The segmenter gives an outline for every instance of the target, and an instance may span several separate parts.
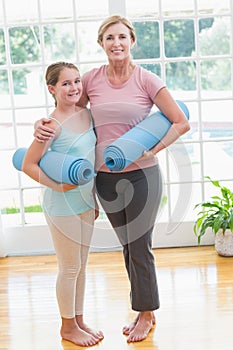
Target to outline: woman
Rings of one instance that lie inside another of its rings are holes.
[[[92,329],[85,324],[83,317],[83,310],[85,286],[85,274],[90,242],[92,235],[95,216],[95,199],[93,193],[93,181],[79,187],[73,185],[58,183],[49,178],[39,167],[39,161],[48,149],[73,156],[88,158],[93,164],[95,158],[94,154],[96,139],[93,129],[90,111],[76,105],[82,93],[82,85],[78,68],[74,64],[63,62],[57,62],[48,67],[46,73],[46,81],[49,91],[55,99],[55,108],[49,118],[55,134],[53,140],[49,140],[42,144],[34,139],[24,158],[22,169],[26,174],[46,187],[43,199],[43,208],[47,222],[49,226],[57,256],[59,269],[56,288],[58,303],[62,320],[61,333],[62,338],[81,346],[91,346],[97,344],[103,337],[103,333]]]
[[[155,323],[154,310],[159,309],[159,297],[152,246],[152,236],[153,228],[160,202],[162,190],[162,182],[156,154],[171,144],[189,130],[189,124],[185,115],[178,106],[161,80],[154,74],[135,64],[131,57],[131,50],[136,42],[136,36],[133,26],[126,18],[119,16],[111,16],[102,23],[98,32],[98,42],[107,55],[108,64],[92,70],[83,75],[83,95],[79,102],[84,107],[89,102],[93,117],[97,136],[96,157],[96,186],[98,197],[123,247],[123,252],[131,289],[130,293],[132,309],[138,312],[136,318],[130,325],[123,328],[123,333],[128,335],[127,342],[136,342],[145,339]],[[148,115],[153,105],[157,106],[170,121],[172,125],[165,137],[153,148],[145,152],[140,159],[130,165],[121,172],[110,172],[104,163],[103,156],[104,148],[141,121]],[[42,125],[47,120],[42,120],[37,127],[34,135],[42,141],[50,134],[50,128]]]

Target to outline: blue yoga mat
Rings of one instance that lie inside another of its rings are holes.
[[[126,168],[133,162],[142,156],[143,152],[150,149],[156,145],[165,135],[171,126],[171,123],[161,111],[157,111],[146,118],[119,138],[105,148],[104,153],[104,160],[107,167],[112,171],[120,171]],[[180,101],[176,101],[179,106],[182,110],[189,120],[189,112],[187,107],[184,103]]]
[[[39,166],[46,174],[48,176],[55,181],[61,183],[66,183],[74,185],[83,185],[87,183],[92,180],[95,175],[93,166],[88,160],[83,158],[79,158],[69,155],[53,151],[47,151],[38,164]],[[16,169],[20,171],[22,170],[22,165],[25,154],[27,152],[27,148],[20,148],[15,151],[12,160],[13,164]]]

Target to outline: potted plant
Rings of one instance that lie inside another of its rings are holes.
[[[194,225],[194,232],[198,239],[198,243],[200,246],[201,239],[206,232],[207,228],[211,228],[215,235],[215,247],[218,254],[224,256],[233,256],[233,192],[229,188],[220,185],[219,181],[214,181],[208,176],[206,177],[214,186],[219,188],[220,192],[220,196],[212,196],[210,201],[203,202],[195,205],[194,209],[201,206],[201,211],[197,213],[197,218]]]

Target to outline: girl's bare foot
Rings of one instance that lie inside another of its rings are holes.
[[[136,323],[135,325],[130,332],[128,337],[127,342],[136,342],[144,340],[148,335],[152,328],[155,323],[155,320],[154,313],[149,311],[144,311],[146,312],[140,312],[136,319],[134,323]]]
[[[81,329],[87,333],[93,336],[99,341],[103,339],[104,337],[104,336],[103,332],[99,330],[99,331],[89,327],[83,320],[83,315],[76,315],[76,321],[78,325],[80,328]]]
[[[75,318],[71,318],[73,319],[62,319],[62,325],[60,333],[62,338],[80,346],[92,346],[97,344],[99,340],[97,339],[92,335],[86,332],[79,327],[76,322]]]

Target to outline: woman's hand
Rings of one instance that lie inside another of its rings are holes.
[[[43,118],[35,122],[34,127],[35,130],[33,135],[39,143],[40,142],[44,143],[43,142],[51,139],[54,137],[55,133],[54,129],[53,129],[48,126],[51,121],[52,120],[45,118]]]
[[[153,150],[145,150],[142,155],[139,159],[140,160],[144,160],[149,159],[155,157],[155,154],[151,151]]]

